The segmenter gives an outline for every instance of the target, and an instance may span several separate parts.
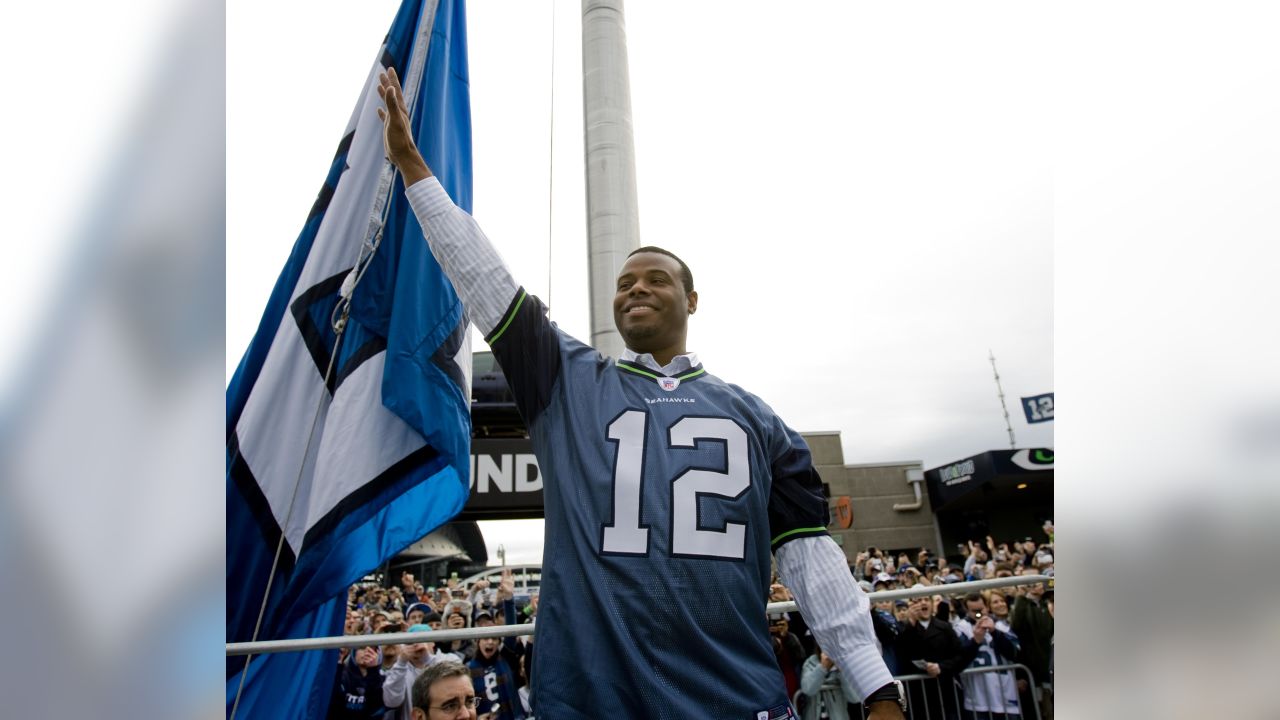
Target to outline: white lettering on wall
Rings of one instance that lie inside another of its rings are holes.
[[[517,454],[515,458],[515,492],[535,492],[543,489],[543,484],[539,468],[535,456],[531,454]]]
[[[471,475],[469,487],[478,493],[500,492],[505,493],[537,492],[543,490],[543,480],[535,456],[529,453],[495,455],[485,454],[471,456]]]
[[[478,455],[476,488],[477,492],[484,493],[489,492],[489,483],[492,482],[501,492],[512,492],[512,456],[508,454],[500,455],[500,466],[494,460],[494,456],[488,455]]]

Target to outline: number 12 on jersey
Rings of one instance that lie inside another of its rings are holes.
[[[725,472],[690,467],[671,481],[672,503],[670,554],[675,557],[742,559],[745,554],[746,524],[726,522],[722,529],[705,529],[698,526],[698,504],[700,496],[717,496],[732,500],[742,496],[750,487],[750,466],[747,435],[738,424],[728,418],[684,417],[667,429],[670,448],[694,448],[700,440],[722,443],[726,454]],[[648,414],[639,410],[627,410],[609,424],[607,438],[617,446],[613,480],[613,521],[603,526],[601,552],[609,554],[647,555],[649,550],[649,528],[641,524],[644,460],[647,438],[646,429]]]

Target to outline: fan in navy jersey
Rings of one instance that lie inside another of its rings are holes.
[[[474,657],[467,663],[477,695],[480,699],[478,714],[488,715],[494,720],[523,720],[525,716],[519,699],[516,670],[502,653],[499,638],[485,638],[478,640]],[[477,626],[493,626],[492,619],[483,612],[477,619]],[[514,638],[508,637],[506,641],[509,647],[514,648],[516,644]],[[481,619],[487,619],[488,623],[482,623]]]
[[[685,346],[688,320],[698,307],[691,270],[675,255],[657,248],[642,248],[627,258],[619,273],[613,311],[627,351],[614,361],[566,334],[548,320],[543,304],[521,288],[473,219],[450,200],[414,146],[398,81],[392,71],[380,78],[387,155],[401,172],[411,205],[435,256],[499,360],[530,435],[544,480],[545,538],[532,696],[535,715],[550,718],[750,718],[765,720],[794,717],[770,640],[764,604],[771,578],[771,553],[818,641],[836,659],[877,719],[901,718],[900,694],[875,645],[867,597],[854,583],[842,551],[827,535],[828,503],[805,442],[758,397],[711,374]]]
[[[327,718],[331,719],[370,718],[383,715],[383,676],[378,666],[378,650],[373,647],[356,648],[341,664],[334,685],[331,702]]]

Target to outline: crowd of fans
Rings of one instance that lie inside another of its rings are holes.
[[[876,601],[870,609],[876,640],[890,671],[907,681],[911,717],[956,719],[1033,717],[1029,706],[1036,703],[1043,718],[1052,718],[1051,681],[1053,631],[1053,586],[1034,584],[972,592],[949,591],[947,586],[964,581],[1035,574],[1053,576],[1053,527],[1045,523],[1048,541],[972,542],[958,549],[965,560],[954,565],[928,549],[893,555],[872,547],[858,554],[849,571],[867,593],[908,588],[937,587],[936,594],[917,598]],[[479,720],[524,720],[531,717],[528,688],[532,671],[532,635],[509,638],[371,646],[341,652],[329,718],[414,719],[414,683],[428,667],[443,662],[461,663],[472,676]],[[357,585],[350,588],[345,634],[358,635],[482,627],[532,622],[537,614],[537,592],[517,606],[511,570],[504,570],[497,588],[483,579],[466,585],[453,576],[442,588],[426,587],[404,572],[398,586]],[[832,659],[821,650],[799,613],[770,613],[769,629],[788,695],[795,698],[804,720],[839,720],[862,715],[855,696]],[[1023,664],[1032,674],[1004,670],[961,676],[964,669]],[[770,603],[792,600],[786,587],[775,580],[770,589]]]
[[[531,635],[516,638],[467,640],[372,646],[341,652],[329,718],[383,718],[387,720],[415,720],[414,684],[430,666],[451,661],[466,666],[476,687],[478,717],[490,720],[522,720],[529,716],[528,679],[532,670]],[[442,587],[424,587],[410,572],[402,573],[399,586],[355,585],[349,589],[345,635],[435,631],[532,622],[537,610],[536,593],[517,609],[512,572],[505,569],[496,588],[484,579],[466,585],[453,576]]]
[[[876,639],[886,663],[893,674],[906,680],[910,717],[951,719],[1035,717],[1034,704],[1042,718],[1052,719],[1052,659],[1054,596],[1051,581],[971,592],[947,587],[961,582],[1026,575],[1054,576],[1053,525],[1044,523],[1045,542],[1028,539],[998,543],[991,537],[956,548],[963,561],[954,565],[928,549],[891,555],[873,547],[857,555],[850,570],[866,593],[935,587],[937,593],[917,598],[875,601],[871,610]],[[862,717],[857,700],[832,660],[820,649],[798,612],[770,616],[770,627],[779,664],[804,720]],[[998,670],[962,675],[964,670],[1020,663],[1029,671]],[[791,600],[788,589],[775,583],[771,589],[770,601]]]

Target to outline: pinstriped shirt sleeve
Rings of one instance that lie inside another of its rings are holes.
[[[799,537],[779,547],[776,552],[780,578],[785,586],[792,592],[799,608],[822,649],[836,661],[860,698],[864,698],[892,681],[892,676],[885,663],[876,644],[868,597],[856,583],[848,569],[844,553],[828,535],[814,537]]]
[[[472,217],[456,206],[435,177],[428,177],[407,188],[406,195],[423,231],[433,255],[452,284],[473,323],[487,336],[499,323],[516,295],[518,287],[506,264]]]

